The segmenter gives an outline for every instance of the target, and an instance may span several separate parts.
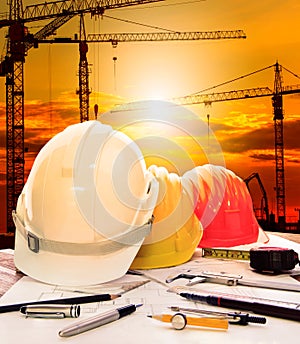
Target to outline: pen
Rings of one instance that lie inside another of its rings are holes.
[[[271,316],[279,318],[291,320],[300,321],[300,309],[280,306],[267,303],[260,302],[256,302],[248,301],[220,296],[208,295],[207,296],[203,295],[188,293],[183,292],[178,294],[187,299],[199,302],[203,302],[211,305],[229,308],[233,308],[241,310],[248,310],[258,314]]]
[[[80,321],[63,329],[59,331],[59,336],[64,337],[68,337],[76,335],[103,325],[112,322],[132,313],[136,311],[137,307],[142,306],[141,304],[135,305],[131,304],[126,306],[108,311],[92,317]]]
[[[164,322],[171,323],[176,330],[180,330],[184,329],[186,325],[190,325],[197,326],[207,327],[219,329],[228,329],[228,320],[224,318],[201,317],[189,317],[182,313],[177,313],[173,315],[171,314],[148,315],[148,317]]]
[[[19,311],[21,307],[29,305],[33,305],[56,304],[79,304],[96,302],[113,300],[121,296],[122,295],[100,294],[95,294],[97,295],[83,296],[66,298],[58,299],[47,300],[33,301],[29,301],[17,304],[3,305],[0,306],[0,313],[2,313],[14,311]]]
[[[23,306],[20,308],[20,312],[28,317],[49,318],[59,318],[72,317],[76,318],[79,317],[80,313],[80,305],[73,305],[51,304],[47,304],[45,305],[33,305]]]

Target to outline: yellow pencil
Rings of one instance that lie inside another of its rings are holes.
[[[228,320],[224,318],[206,317],[189,317],[182,313],[177,313],[175,314],[168,314],[152,315],[148,315],[148,317],[164,322],[171,323],[174,328],[179,330],[183,329],[187,325],[206,327],[218,329],[222,329],[227,330],[228,328]]]

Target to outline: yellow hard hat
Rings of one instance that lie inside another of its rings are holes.
[[[159,182],[159,191],[157,203],[153,213],[154,219],[151,233],[146,237],[144,242],[131,265],[131,269],[144,269],[159,268],[179,265],[189,260],[192,256],[202,236],[202,226],[194,212],[194,205],[192,184],[188,181],[174,173],[170,173],[163,167],[159,167],[152,165],[149,170]]]

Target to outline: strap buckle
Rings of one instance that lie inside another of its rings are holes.
[[[28,248],[32,251],[36,253],[40,252],[39,251],[39,238],[35,235],[29,232],[28,231],[27,236]]]

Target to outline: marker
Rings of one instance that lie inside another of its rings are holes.
[[[31,301],[15,304],[6,305],[0,306],[0,313],[2,313],[14,311],[19,311],[23,306],[34,305],[57,304],[79,304],[96,302],[113,300],[121,296],[122,295],[101,294],[97,294],[95,295],[85,296],[75,297],[56,299],[49,300]]]
[[[143,306],[141,304],[135,305],[131,304],[126,306],[108,311],[92,317],[80,321],[63,329],[59,331],[59,337],[68,337],[76,335],[84,332],[101,326],[119,319],[136,311],[137,307]]]
[[[268,303],[249,301],[225,297],[216,296],[212,295],[203,295],[188,293],[179,293],[179,295],[187,299],[200,302],[203,302],[211,305],[242,310],[248,310],[258,314],[265,315],[273,316],[278,318],[291,320],[300,321],[300,308],[292,308],[275,305]]]
[[[180,330],[184,329],[186,325],[190,325],[197,326],[213,328],[218,329],[223,329],[228,330],[228,320],[224,318],[201,317],[189,317],[182,313],[177,313],[173,315],[171,314],[148,315],[148,317],[164,322],[171,323],[173,328]]]

